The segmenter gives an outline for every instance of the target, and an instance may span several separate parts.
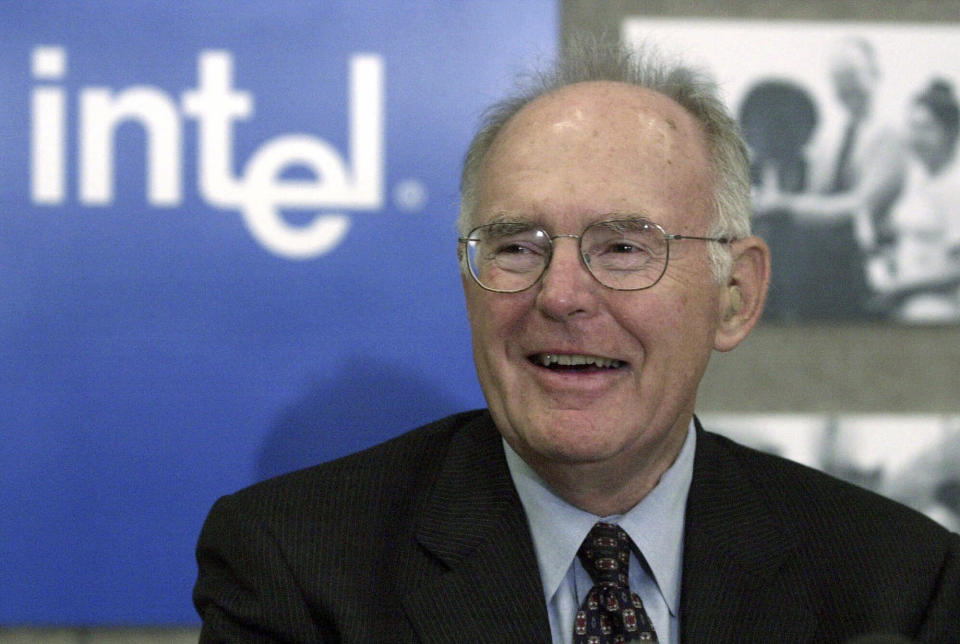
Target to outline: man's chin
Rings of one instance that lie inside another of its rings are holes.
[[[558,465],[586,465],[606,462],[615,456],[620,450],[619,440],[609,432],[595,427],[585,430],[585,424],[569,424],[555,421],[532,427],[528,425],[526,430],[519,432],[514,441],[508,440],[521,457],[529,462]]]

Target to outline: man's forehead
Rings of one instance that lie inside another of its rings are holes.
[[[590,81],[565,86],[539,97],[520,110],[507,124],[503,130],[540,125],[559,131],[570,128],[575,128],[600,118],[611,124],[620,119],[635,120],[638,125],[647,127],[664,124],[673,129],[684,129],[699,130],[698,124],[689,112],[679,104],[665,95],[649,89],[626,83],[611,81]]]
[[[701,126],[687,110],[663,94],[628,84],[611,82],[592,82],[568,86],[538,98],[517,113],[501,131],[485,157],[479,179],[478,224],[500,213],[520,211],[525,219],[549,219],[554,228],[569,232],[607,213],[642,215],[662,225],[677,226],[677,214],[709,212],[713,172]]]
[[[553,147],[549,158],[571,154],[588,155],[594,162],[614,166],[639,162],[646,163],[651,168],[678,162],[693,163],[702,167],[711,166],[702,124],[682,106],[663,94],[633,85],[610,81],[597,81],[569,85],[537,98],[523,108],[506,123],[495,139],[484,161],[485,168],[511,166],[531,157],[540,162],[544,161],[543,150]]]
[[[539,172],[548,167],[555,170],[574,165],[582,174],[601,167],[603,173],[626,174],[641,171],[675,176],[679,173],[709,174],[711,165],[703,127],[685,108],[663,94],[625,83],[609,81],[594,81],[566,86],[535,99],[511,118],[500,131],[484,159],[481,184],[485,183],[491,172]]]

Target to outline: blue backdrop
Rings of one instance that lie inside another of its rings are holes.
[[[189,595],[195,574],[193,547],[204,516],[215,498],[260,479],[357,450],[441,415],[482,404],[473,370],[454,250],[459,164],[481,108],[501,95],[524,66],[554,55],[559,26],[554,2],[393,2],[37,2],[0,4],[0,422],[0,624],[174,624],[195,622]]]

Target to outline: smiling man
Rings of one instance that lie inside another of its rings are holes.
[[[195,602],[204,622],[202,641],[454,642],[822,642],[891,630],[930,642],[960,641],[960,538],[901,506],[787,461],[748,450],[703,430],[694,416],[697,390],[712,352],[732,350],[748,335],[762,313],[771,262],[765,243],[749,234],[750,201],[747,158],[738,134],[711,85],[687,69],[638,59],[618,49],[592,48],[578,52],[525,92],[492,107],[471,146],[464,165],[458,249],[478,375],[489,409],[449,417],[357,455],[268,481],[217,501],[200,537]]]
[[[494,246],[514,241],[510,235],[479,242],[484,248],[471,253],[474,280],[464,277],[477,372],[494,421],[509,445],[563,498],[600,516],[627,511],[645,496],[675,459],[687,435],[699,383],[713,349],[730,350],[748,333],[760,314],[768,271],[767,248],[760,239],[747,237],[726,243],[705,237],[714,229],[714,174],[701,125],[686,109],[659,93],[619,82],[601,81],[569,85],[527,104],[501,128],[478,169],[476,199],[463,218],[468,225],[507,221],[541,230],[542,243],[527,243],[505,250]],[[509,293],[497,292],[497,279],[518,279],[509,269],[484,267],[489,252],[533,253],[541,259]],[[710,265],[707,243],[724,244],[721,252],[733,255],[732,266],[716,277]],[[694,241],[668,240],[664,231],[702,237]],[[481,228],[466,238],[496,234]]]

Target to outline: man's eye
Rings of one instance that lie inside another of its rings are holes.
[[[511,243],[504,243],[497,246],[494,252],[498,255],[514,255],[537,254],[542,254],[542,251],[533,244],[525,243],[513,242]]]
[[[629,241],[623,240],[622,241],[612,242],[607,245],[605,249],[605,253],[616,254],[641,254],[648,253],[649,249],[644,245]]]
[[[498,246],[496,251],[498,255],[523,255],[529,253],[536,252],[528,244],[512,243],[510,244],[502,244]]]

